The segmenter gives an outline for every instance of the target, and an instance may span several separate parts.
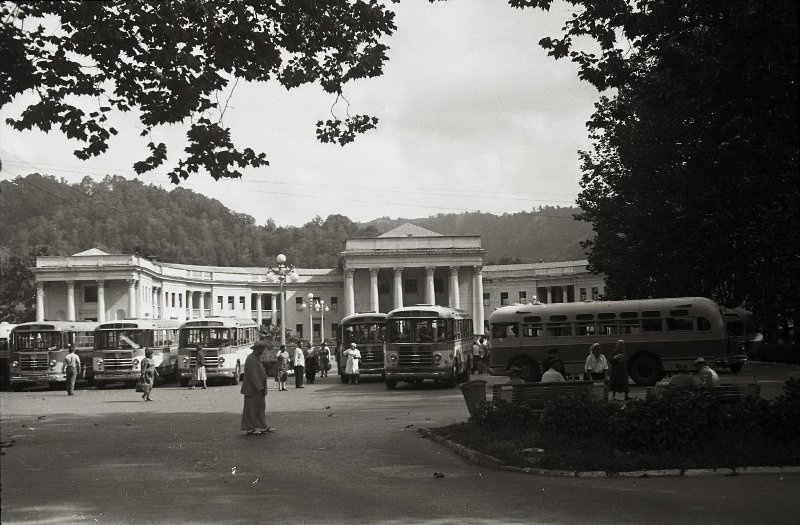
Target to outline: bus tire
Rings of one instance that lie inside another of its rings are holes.
[[[459,381],[460,383],[464,383],[469,381],[471,376],[471,369],[469,359],[464,370],[459,376]]]
[[[185,388],[189,386],[190,380],[189,378],[179,377],[179,382],[180,386]]]
[[[56,390],[60,389],[60,385],[61,386],[59,382],[51,381],[47,383],[49,384],[48,385],[51,390]]]
[[[386,380],[385,383],[387,389],[390,390],[395,390],[397,386],[397,381],[391,380]]]
[[[18,384],[12,384],[11,387],[14,392],[21,392],[24,390],[25,386],[26,385]]]
[[[523,357],[511,361],[508,366],[507,371],[513,368],[517,368],[519,371],[519,377],[526,382],[538,382],[541,378],[541,370],[539,364],[532,359],[527,357]]]
[[[458,384],[458,375],[459,377],[458,371],[457,364],[454,360],[451,376],[448,379],[446,385],[447,388],[455,388]]]
[[[235,366],[233,378],[231,382],[232,385],[238,385],[240,381],[240,364],[237,362],[236,366]]]
[[[94,388],[97,390],[104,390],[106,387],[106,383],[103,381],[94,381]]]
[[[736,363],[730,365],[730,369],[731,373],[735,374],[739,373],[742,369],[742,363]]]
[[[659,360],[653,356],[647,355],[640,355],[632,360],[629,367],[629,376],[638,386],[653,386],[662,378],[662,368]]]
[[[342,373],[341,375],[340,373],[340,379],[343,384],[347,384],[349,381],[349,376],[346,374]]]

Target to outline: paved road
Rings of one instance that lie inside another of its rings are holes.
[[[468,418],[459,390],[426,386],[388,391],[377,382],[348,386],[333,377],[301,390],[269,391],[267,421],[279,431],[266,436],[242,436],[238,429],[242,401],[237,387],[222,386],[192,391],[170,386],[155,389],[153,403],[144,403],[132,389],[80,390],[72,398],[57,390],[0,394],[2,441],[17,440],[2,458],[2,523],[84,522],[109,523],[245,523],[266,522],[325,523],[591,523],[752,522],[795,523],[800,515],[800,476],[763,475],[714,478],[609,479],[599,480],[545,478],[486,469],[467,462],[418,434],[416,427],[442,425]],[[780,370],[768,366],[756,375],[786,375]],[[434,471],[445,473],[445,478],[433,478]]]

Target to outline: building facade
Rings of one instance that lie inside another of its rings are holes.
[[[445,236],[411,224],[405,224],[376,238],[347,240],[341,256],[341,268],[319,269],[297,269],[299,281],[286,284],[286,305],[280,304],[280,285],[270,280],[268,267],[220,267],[163,263],[132,255],[111,255],[95,249],[64,257],[39,257],[34,271],[37,285],[37,320],[90,320],[102,322],[130,318],[178,319],[184,320],[216,316],[251,317],[261,325],[278,325],[284,311],[286,328],[301,338],[334,339],[341,318],[356,312],[373,311],[387,312],[397,307],[418,304],[448,305],[471,313],[476,333],[484,333],[488,314],[495,308],[508,304],[533,302],[569,302],[600,299],[604,292],[603,278],[586,271],[586,261],[573,261],[504,265],[483,265],[484,252],[479,236]],[[315,311],[305,307],[310,293],[316,301],[324,301],[330,311]]]

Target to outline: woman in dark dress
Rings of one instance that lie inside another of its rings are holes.
[[[158,375],[155,362],[152,358],[153,352],[151,349],[145,349],[145,357],[141,364],[141,379],[143,386],[143,393],[142,398],[146,401],[152,401],[150,394],[154,385],[155,378]]]
[[[629,379],[627,367],[627,360],[625,354],[623,339],[617,342],[615,353],[610,360],[610,372],[609,389],[612,394],[612,399],[616,399],[616,392],[624,393],[624,399],[629,401]]]

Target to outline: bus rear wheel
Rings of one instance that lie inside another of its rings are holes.
[[[662,378],[662,372],[660,362],[654,357],[645,355],[637,357],[630,363],[629,372],[630,377],[637,385],[644,386],[654,386],[658,380]]]
[[[395,390],[397,386],[397,381],[391,380],[386,380],[385,383],[387,389],[390,390]]]
[[[458,384],[458,371],[456,362],[454,361],[450,377],[448,379],[446,385],[449,388],[455,388]]]
[[[742,364],[740,363],[735,363],[737,364],[732,364],[730,365],[730,369],[731,373],[735,374],[739,373],[742,369]]]
[[[471,376],[471,364],[468,360],[467,362],[464,370],[459,376],[459,382],[464,383],[469,381]]]
[[[509,365],[508,370],[515,368],[518,372],[520,378],[526,382],[538,382],[541,378],[541,371],[539,365],[530,358],[525,357],[512,361]]]
[[[94,388],[97,390],[104,390],[106,387],[106,383],[102,381],[95,381],[94,384]]]

